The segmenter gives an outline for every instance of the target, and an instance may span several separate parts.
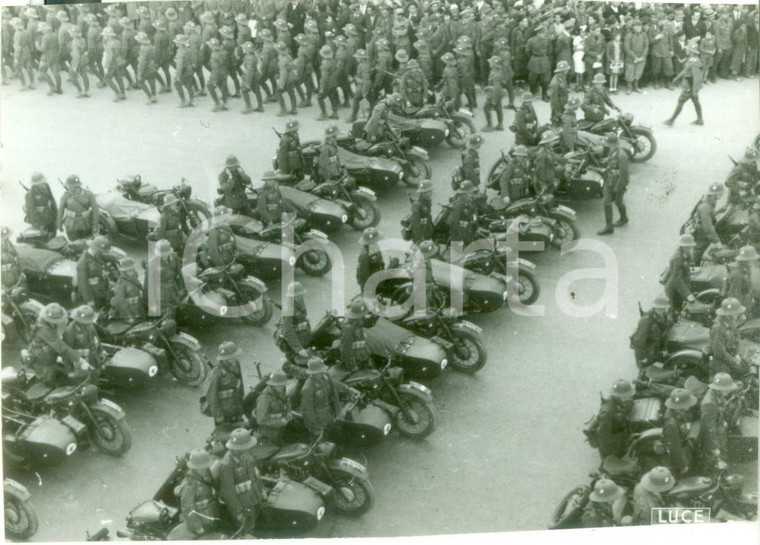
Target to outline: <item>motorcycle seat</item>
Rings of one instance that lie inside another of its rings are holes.
[[[301,191],[305,192],[309,192],[315,188],[317,184],[313,181],[309,179],[305,179],[298,182],[295,186],[295,188]]]
[[[654,382],[665,382],[677,377],[678,373],[675,369],[665,369],[656,365],[652,365],[646,368],[645,373],[648,378]]]
[[[271,443],[264,443],[260,442],[252,449],[252,453],[254,457],[258,460],[265,460],[270,458],[281,450],[281,447]]]
[[[582,130],[587,130],[593,127],[593,126],[598,122],[589,120],[583,119],[578,121],[578,128]]]
[[[624,456],[622,458],[614,455],[609,455],[603,460],[602,467],[603,471],[611,477],[622,475],[632,475],[636,473],[638,469],[638,465],[635,459]]]
[[[27,400],[34,402],[42,399],[46,397],[53,389],[41,382],[37,382],[24,391],[24,394]]]
[[[72,395],[76,391],[76,387],[72,386],[65,386],[63,387],[56,388],[47,394],[44,399],[47,401],[53,401],[66,398]]]
[[[354,145],[354,149],[357,151],[361,152],[365,152],[371,149],[373,145],[372,143],[368,142],[365,140],[357,140]]]
[[[119,336],[123,334],[130,329],[132,325],[126,322],[118,320],[113,321],[109,322],[103,328],[112,336]]]
[[[708,385],[693,376],[689,376],[686,380],[684,384],[684,388],[690,391],[694,395],[699,398],[708,390]]]
[[[273,462],[295,458],[302,456],[310,449],[309,445],[299,443],[295,443],[283,447],[277,450],[276,454],[270,455]]]
[[[665,496],[673,497],[684,494],[690,495],[705,491],[709,489],[712,486],[713,482],[709,477],[699,476],[692,476],[679,480],[671,490],[663,494]]]

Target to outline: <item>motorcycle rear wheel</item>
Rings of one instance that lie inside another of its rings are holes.
[[[404,436],[416,439],[423,439],[432,433],[436,426],[437,417],[436,410],[432,403],[428,403],[413,395],[400,393],[399,396],[405,408],[410,415],[409,420],[405,415],[403,411],[399,410],[393,415],[393,426]]]
[[[637,163],[645,162],[653,157],[657,149],[657,143],[652,133],[647,129],[635,126],[631,127],[631,131],[636,137],[636,141],[632,142],[631,143],[634,148],[633,156],[631,157],[631,161]],[[641,146],[641,150],[637,149]]]
[[[340,489],[333,494],[333,500],[336,510],[344,515],[351,516],[359,516],[364,514],[370,510],[374,503],[375,495],[374,487],[368,479],[357,477],[351,473],[338,470],[332,470],[333,475],[333,479]]]
[[[190,386],[197,386],[203,383],[207,376],[208,369],[205,361],[201,354],[184,345],[179,344],[175,344],[171,347],[176,357],[172,360],[171,373],[178,381]]]
[[[573,489],[565,495],[556,508],[553,513],[548,529],[560,529],[575,528],[580,526],[580,517],[582,509],[588,502],[588,497],[590,493],[590,489],[586,486],[581,486]],[[567,506],[578,496],[578,505]]]
[[[552,242],[552,245],[557,248],[561,248],[565,244],[579,239],[581,234],[576,221],[572,218],[564,214],[556,212],[550,212],[549,214],[550,218],[558,223],[558,227],[554,230],[555,236]]]
[[[482,369],[487,361],[487,351],[483,341],[478,334],[472,331],[461,329],[456,329],[452,331],[453,337],[452,341],[454,345],[451,351],[452,356],[450,362],[453,368],[458,371],[466,373],[474,373]]]
[[[406,187],[417,188],[422,181],[431,179],[432,171],[429,165],[423,160],[417,157],[408,156],[407,163],[404,174],[403,181]]]
[[[467,123],[463,121],[455,120],[453,122],[456,130],[451,130],[446,138],[447,144],[451,147],[457,149],[462,149],[472,134],[477,132],[472,122]]]
[[[244,298],[244,304],[255,301],[260,298],[261,300],[261,308],[242,317],[242,320],[247,323],[254,326],[263,326],[270,321],[273,313],[272,302],[266,294],[262,295],[258,292],[250,288],[243,286],[238,286]]]
[[[93,415],[94,421],[90,423],[89,435],[91,441],[96,448],[107,455],[114,456],[121,456],[130,449],[132,441],[132,433],[127,423],[123,420],[117,420],[108,413],[98,408],[92,407],[91,411]],[[98,429],[94,429],[96,425]]]
[[[207,206],[201,206],[198,202],[188,201],[186,205],[188,212],[186,219],[186,226],[190,232],[191,231],[200,224],[205,219],[209,219],[213,216]]]
[[[321,277],[328,273],[332,268],[332,261],[330,256],[326,251],[320,250],[309,250],[298,257],[297,266],[309,276]]]
[[[14,497],[7,495],[4,502],[4,518],[6,535],[14,540],[27,540],[37,532],[39,524],[37,515],[29,500],[23,501]]]
[[[356,207],[364,214],[363,218],[354,213],[351,218],[350,223],[352,228],[357,231],[362,231],[369,227],[375,227],[379,224],[381,217],[381,212],[376,203],[369,198],[358,194],[353,196]]]

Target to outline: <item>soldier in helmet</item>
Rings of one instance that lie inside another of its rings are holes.
[[[221,203],[232,211],[233,214],[239,214],[247,216],[251,216],[251,211],[245,189],[251,185],[251,179],[242,168],[236,156],[230,155],[226,158],[225,165],[225,169],[218,175],[219,185],[218,191],[222,196]]]
[[[757,309],[758,303],[756,299],[755,292],[752,282],[752,274],[753,264],[757,263],[760,257],[754,247],[750,246],[744,246],[740,250],[735,259],[735,267],[729,267],[729,273],[726,279],[722,290],[725,297],[732,297],[738,300],[743,307],[747,310],[748,317],[754,318],[757,313]]]
[[[238,523],[242,525],[240,536],[253,535],[257,513],[262,507],[266,500],[266,493],[263,487],[259,471],[256,465],[256,459],[251,450],[257,443],[256,438],[252,437],[248,430],[241,428],[234,430],[226,444],[228,451],[222,460],[219,475],[219,496],[235,518]]]
[[[204,448],[192,451],[187,461],[188,470],[178,490],[183,521],[171,531],[167,539],[187,541],[202,538],[207,533],[216,529],[220,518],[221,510],[210,469],[213,464],[212,458]]]
[[[57,230],[64,230],[69,240],[73,241],[91,237],[98,233],[99,223],[99,208],[94,196],[89,190],[83,189],[79,177],[75,175],[69,175],[66,180],[67,189],[61,198],[57,211]]]
[[[179,199],[172,192],[166,195],[160,208],[160,215],[159,224],[152,236],[153,240],[165,239],[169,241],[173,249],[178,255],[182,255],[185,245],[187,239],[184,214],[179,206]]]
[[[355,90],[352,102],[352,108],[351,115],[348,121],[354,123],[357,119],[362,100],[366,100],[369,103],[372,99],[372,65],[365,49],[358,49],[353,56],[356,62],[354,76]]]
[[[212,370],[209,380],[205,397],[216,426],[224,424],[240,425],[245,421],[243,401],[245,394],[239,357],[243,351],[231,341],[224,341],[220,346],[216,360],[217,364]]]
[[[119,277],[114,287],[114,294],[110,301],[112,316],[115,320],[123,321],[128,324],[139,323],[145,319],[145,314],[143,290],[137,276],[136,264],[132,258],[126,257],[121,260],[119,264]]]
[[[602,460],[609,455],[621,457],[626,453],[630,434],[629,423],[635,392],[633,385],[629,381],[620,379],[614,382],[607,398],[603,400],[600,410],[597,416],[597,436],[599,452]]]
[[[649,49],[649,41],[646,33],[642,32],[642,25],[640,20],[637,18],[633,20],[632,30],[625,34],[623,49],[625,56],[625,78],[628,84],[626,93],[630,94],[632,90],[638,93],[642,92],[639,87],[639,81],[642,76],[648,55]]]
[[[87,40],[83,37],[81,27],[72,25],[70,31],[72,36],[72,40],[70,44],[71,56],[69,76],[72,83],[78,91],[77,98],[88,98],[89,94],[90,82],[88,73],[90,66],[89,54],[87,46]]]
[[[711,244],[720,244],[720,239],[715,228],[715,219],[717,202],[724,192],[724,186],[720,184],[711,184],[707,193],[703,196],[694,213],[696,223],[693,234],[696,245],[694,252],[694,259],[695,263],[701,263],[702,257],[707,247]]]
[[[746,371],[744,362],[739,353],[739,334],[738,327],[745,319],[745,309],[736,298],[728,297],[723,300],[720,307],[716,311],[716,318],[710,331],[710,343],[709,347],[710,359],[710,374],[723,373],[729,373],[735,376],[742,376]]]
[[[68,319],[66,311],[56,303],[52,303],[43,308],[37,321],[32,340],[29,346],[29,364],[39,379],[48,386],[55,387],[56,377],[56,362],[59,355],[67,363],[78,366],[82,371],[90,368],[89,363],[78,354],[74,349],[64,342],[62,338]]]
[[[134,35],[134,40],[140,45],[137,56],[137,62],[136,79],[141,88],[148,98],[147,104],[153,104],[157,102],[156,91],[156,79],[158,67],[156,61],[156,56],[155,49],[146,33],[141,32]]]
[[[681,475],[685,474],[693,464],[689,436],[690,429],[693,418],[691,410],[697,403],[697,399],[688,389],[675,388],[665,402],[666,410],[663,421],[662,439],[667,452],[665,461],[667,466],[675,473]]]
[[[512,202],[528,197],[530,193],[532,178],[532,172],[529,161],[527,148],[523,145],[517,145],[512,152],[513,158],[507,164],[499,177],[499,192],[501,197]]]
[[[507,108],[512,110],[516,109],[514,104],[515,92],[513,80],[514,80],[513,61],[512,51],[510,47],[509,42],[506,38],[501,38],[495,43],[496,48],[494,54],[500,58],[501,76],[501,81],[503,86],[506,91],[508,98],[508,104]]]
[[[418,61],[413,59],[408,62],[406,71],[400,77],[400,82],[399,91],[403,99],[411,105],[418,108],[422,107],[428,95],[428,83]]]
[[[751,245],[752,243],[757,251],[760,247],[760,197],[759,195],[749,210],[749,215],[747,227],[747,239]]]
[[[124,82],[126,62],[121,40],[110,26],[106,26],[102,31],[104,55],[103,60],[103,67],[105,72],[104,79],[107,84],[114,92],[115,95],[114,102],[121,101],[126,99]]]
[[[351,95],[351,88],[349,78],[350,71],[353,59],[353,52],[349,48],[345,36],[339,35],[335,38],[334,43],[337,48],[335,52],[336,72],[337,87],[340,88],[343,96],[343,102],[340,106],[345,108],[349,107]]]
[[[527,66],[528,74],[528,82],[530,86],[530,91],[535,95],[541,90],[543,100],[547,101],[547,89],[550,82],[551,70],[551,62],[549,54],[551,46],[549,36],[551,33],[551,27],[546,23],[544,23],[536,28],[536,34],[527,40],[525,48],[529,58]]]
[[[573,97],[567,101],[561,117],[561,138],[563,150],[572,151],[575,149],[575,143],[577,139],[577,110],[581,102],[577,98]]]
[[[338,147],[336,141],[336,137],[338,130],[337,125],[331,125],[325,131],[325,138],[323,143],[320,148],[320,152],[318,160],[318,174],[324,181],[337,180],[343,175],[343,169],[338,152]]]
[[[87,305],[83,305],[71,311],[71,321],[66,328],[63,334],[62,339],[65,343],[77,352],[81,358],[85,360],[97,370],[101,368],[105,360],[104,354],[96,328],[95,323],[97,315],[93,309]]]
[[[403,100],[400,94],[396,93],[391,93],[375,105],[364,129],[364,138],[370,142],[375,142],[384,140],[391,129],[388,125],[388,118],[391,112],[394,107],[399,107],[403,104]]]
[[[673,324],[670,314],[670,304],[667,298],[663,296],[656,296],[652,304],[652,308],[641,316],[635,332],[630,336],[630,345],[634,352],[636,364],[640,371],[658,361],[666,346],[667,335]]]
[[[344,326],[341,333],[340,346],[340,356],[341,364],[350,372],[372,368],[371,353],[367,341],[363,326],[364,316],[366,308],[360,298],[352,302],[346,313]]]
[[[638,484],[634,488],[632,501],[633,505],[633,524],[638,525],[646,525],[651,524],[653,509],[665,507],[665,503],[663,499],[662,495],[672,489],[677,482],[667,467],[659,466],[652,469],[643,476]]]
[[[701,402],[700,409],[700,420],[699,441],[701,448],[703,467],[709,471],[716,472],[724,465],[727,457],[727,431],[728,427],[736,424],[732,415],[731,405],[731,399],[739,387],[733,379],[731,375],[725,372],[720,372],[715,374]]]
[[[88,249],[82,254],[77,263],[77,289],[80,300],[95,309],[102,309],[108,306],[111,296],[111,290],[107,272],[107,261],[111,246],[110,241],[105,236],[100,236],[88,242]]]
[[[50,88],[48,95],[62,94],[60,71],[59,69],[61,52],[57,36],[46,22],[41,22],[38,27],[38,31],[40,38],[36,45],[37,49],[41,54],[39,61],[39,78],[47,83]]]
[[[222,217],[230,213],[230,209],[223,206],[217,206],[213,212],[214,218],[219,218],[212,223],[207,236],[205,247],[205,259],[209,262],[209,266],[219,267],[223,267],[235,262],[237,254],[237,246],[235,236],[230,226],[223,221]]]
[[[468,246],[475,238],[476,224],[476,210],[472,198],[473,194],[477,193],[477,189],[469,180],[465,180],[460,185],[453,198],[451,207],[451,213],[449,219],[450,238],[452,242],[461,242],[464,247]]]
[[[411,214],[409,220],[409,225],[411,232],[411,241],[417,244],[425,240],[431,239],[433,234],[433,221],[431,212],[432,208],[432,201],[433,183],[429,180],[423,180],[417,190],[417,198],[412,205]]]
[[[279,41],[275,46],[278,56],[278,76],[277,85],[278,89],[277,98],[280,108],[277,116],[282,117],[289,115],[297,115],[297,107],[295,91],[296,75],[295,71],[296,67],[290,54],[290,50],[285,42]],[[290,111],[286,107],[284,97],[286,92],[290,99]]]
[[[595,484],[594,489],[589,496],[589,501],[584,510],[582,516],[582,523],[584,528],[606,527],[622,525],[623,519],[623,512],[626,505],[625,490],[610,479],[603,478],[598,480]]]
[[[298,106],[302,108],[311,107],[312,104],[311,99],[315,91],[313,76],[314,72],[312,61],[313,53],[309,42],[307,38],[304,34],[299,34],[295,37],[295,41],[298,45],[295,62],[295,71],[296,75],[295,88],[299,95],[300,101]]]
[[[339,394],[348,391],[356,392],[341,382],[334,379],[328,372],[328,368],[321,358],[315,356],[309,360],[306,372],[308,377],[301,392],[302,398],[300,407],[304,422],[313,440],[317,439],[323,433],[329,430],[341,413],[341,405]]]
[[[267,171],[261,176],[265,184],[258,194],[257,201],[257,216],[264,226],[281,223],[282,214],[286,211],[285,204],[277,181],[282,177],[277,175],[274,171]]]
[[[300,282],[291,282],[287,288],[282,317],[275,334],[276,344],[283,352],[288,360],[292,360],[305,367],[309,356],[308,348],[312,340],[312,332],[307,313],[304,297],[307,292]],[[293,374],[294,369],[283,367],[286,372]],[[287,363],[284,365],[293,365]]]
[[[385,269],[385,263],[378,245],[381,235],[379,231],[373,227],[369,227],[364,230],[358,242],[360,247],[356,277],[360,290],[363,290],[368,279],[374,274]]]
[[[558,62],[548,88],[548,95],[550,99],[551,113],[551,123],[554,125],[560,125],[562,113],[568,100],[569,94],[567,79],[567,75],[570,70],[570,64],[566,61],[562,60]]]
[[[445,54],[440,58],[445,65],[441,79],[441,93],[443,102],[449,102],[453,101],[453,108],[458,110],[461,106],[461,93],[460,76],[457,67],[457,61],[455,56],[450,52]]]
[[[338,80],[337,65],[333,57],[332,49],[327,44],[320,49],[319,54],[321,58],[319,79],[318,102],[321,113],[319,120],[338,119],[338,92],[337,94]],[[328,116],[325,99],[329,99],[332,110],[332,114]]]
[[[628,223],[627,209],[623,200],[629,181],[629,161],[627,153],[620,148],[618,136],[610,132],[605,138],[605,147],[607,151],[605,162],[603,200],[606,226],[598,232],[597,235],[606,235],[614,232],[614,227],[621,227]],[[612,207],[613,201],[618,210],[620,217],[618,221],[613,224],[613,211]]]
[[[679,247],[671,258],[666,272],[661,280],[665,287],[665,293],[669,301],[671,307],[677,312],[681,310],[685,301],[691,302],[695,301],[691,286],[691,266],[693,262],[693,252],[695,245],[694,237],[689,234],[683,234],[679,240]]]
[[[45,177],[42,173],[36,172],[31,175],[31,186],[26,193],[25,198],[24,210],[25,214],[24,221],[29,224],[34,228],[40,230],[41,234],[53,237],[57,230],[56,225],[56,221],[58,210],[57,204],[53,196]]]
[[[257,428],[257,435],[279,445],[281,441],[283,430],[292,418],[292,409],[290,399],[286,393],[287,377],[282,371],[275,371],[271,376],[264,391],[258,396],[255,413]]]
[[[242,72],[242,95],[246,106],[243,113],[259,112],[263,112],[263,104],[261,92],[261,75],[258,68],[258,57],[253,42],[247,41],[243,43],[242,48],[244,55],[241,66]],[[250,97],[251,92],[255,95],[257,102],[257,107],[253,109]]]
[[[298,132],[300,125],[296,119],[292,119],[287,122],[283,133],[280,137],[279,146],[277,152],[277,157],[278,169],[281,173],[294,176],[296,182],[303,179],[305,175],[305,164],[302,153],[300,139]]]
[[[484,112],[486,119],[486,127],[482,130],[487,131],[498,130],[496,131],[503,131],[503,111],[502,104],[504,93],[502,58],[496,55],[489,59],[489,68],[488,83],[485,88],[486,94],[486,101],[484,107]],[[497,123],[496,127],[493,126],[491,116],[492,110],[496,112]]]
[[[390,44],[386,38],[380,37],[375,43],[376,50],[375,59],[375,74],[372,89],[373,100],[370,101],[373,107],[375,102],[379,99],[381,91],[385,91],[386,95],[392,93],[392,77],[390,74],[392,67],[393,57],[390,50]]]
[[[211,50],[210,63],[210,73],[206,88],[213,100],[215,105],[212,111],[216,112],[228,110],[227,105],[229,97],[229,92],[227,84],[227,79],[229,75],[228,68],[226,61],[226,53],[221,44],[217,38],[213,38],[206,43]],[[217,92],[217,88],[221,93],[221,102]]]
[[[515,145],[532,146],[536,145],[538,125],[537,115],[533,105],[533,95],[529,92],[524,92],[521,98],[521,106],[516,112],[514,125],[515,129]]]
[[[704,72],[702,63],[699,57],[699,47],[695,44],[687,47],[688,58],[683,69],[674,79],[674,83],[681,82],[681,92],[678,98],[676,109],[671,117],[665,121],[665,125],[672,126],[682,109],[684,104],[689,100],[693,102],[695,110],[697,114],[697,119],[691,124],[698,125],[703,125],[702,110],[698,94],[704,80]]]
[[[0,262],[0,269],[1,271],[0,278],[3,288],[12,288],[24,281],[24,276],[21,267],[18,254],[13,244],[10,239],[12,232],[7,226],[3,226],[0,230],[1,239]]]
[[[558,163],[561,161],[561,157],[554,151],[554,147],[559,140],[559,136],[552,130],[547,130],[541,136],[538,149],[534,158],[535,182],[535,189],[538,194],[552,194],[558,185],[557,172]]]
[[[190,107],[194,106],[194,97],[195,95],[193,78],[196,68],[193,62],[193,55],[188,37],[182,34],[175,36],[173,42],[176,47],[176,51],[174,59],[175,69],[175,77],[174,86],[181,100],[180,107]],[[185,99],[185,90],[188,94],[189,100]],[[201,87],[202,93],[206,91]],[[202,65],[200,68],[202,75]]]
[[[479,149],[482,145],[483,140],[482,136],[475,134],[468,139],[465,149],[461,154],[461,165],[460,169],[462,181],[468,180],[477,188],[480,184],[480,168]]]
[[[21,18],[13,17],[10,23],[13,30],[11,35],[8,29],[4,29],[4,36],[12,36],[13,42],[13,69],[21,84],[20,90],[24,91],[35,89],[35,78],[33,64],[33,54],[35,47],[30,30],[24,28],[24,24]],[[24,76],[24,71],[28,75],[29,81],[27,82]],[[3,16],[3,21],[7,20],[6,16]],[[7,81],[5,77],[3,81]]]
[[[277,102],[276,96],[278,92],[277,85],[278,68],[277,61],[277,52],[274,45],[274,37],[270,29],[264,28],[259,34],[262,43],[262,47],[260,53],[260,71],[262,75],[262,85],[267,95],[267,102]],[[271,92],[269,86],[266,82],[271,82]]]
[[[473,112],[477,107],[477,101],[475,93],[474,53],[471,46],[467,46],[466,43],[459,43],[454,50],[457,57],[457,68],[460,80],[461,90],[464,94],[468,104],[468,108]]]
[[[758,150],[752,147],[748,147],[742,159],[735,163],[728,175],[725,184],[729,189],[728,204],[742,204],[746,199],[748,195],[753,195],[757,193],[758,182],[760,182],[760,175],[757,164],[758,156]]]
[[[581,108],[584,113],[584,119],[588,121],[598,122],[604,119],[610,108],[620,111],[618,107],[612,102],[605,88],[606,79],[604,75],[600,73],[593,76],[592,86],[585,92]]]
[[[174,316],[179,305],[183,291],[184,281],[182,277],[181,260],[173,251],[170,243],[165,240],[158,240],[154,247],[154,254],[148,259],[144,284],[144,292],[148,299],[148,310],[150,316],[162,316],[167,315]]]

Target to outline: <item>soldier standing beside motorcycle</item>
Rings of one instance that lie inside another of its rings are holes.
[[[723,293],[724,297],[732,297],[738,300],[741,305],[745,307],[749,318],[754,318],[758,311],[758,302],[755,295],[752,283],[752,273],[753,263],[757,263],[760,257],[753,246],[745,246],[740,249],[739,253],[735,259],[736,265],[731,271],[726,279],[723,289]]]
[[[372,65],[365,49],[358,49],[353,56],[357,63],[354,76],[355,92],[353,98],[351,114],[348,120],[351,124],[357,120],[362,100],[366,100],[368,104],[372,97],[371,93],[372,89]]]
[[[693,250],[696,244],[692,235],[688,234],[682,234],[679,240],[679,247],[670,259],[668,267],[661,280],[665,288],[665,293],[669,301],[672,308],[677,312],[681,310],[685,301],[694,302],[696,297],[692,294],[691,281],[691,265],[693,262]]]
[[[460,242],[463,248],[468,246],[474,240],[476,225],[476,213],[474,205],[472,201],[472,194],[477,193],[477,189],[469,180],[465,180],[457,190],[453,198],[452,206],[449,221],[450,238],[452,242]]]
[[[606,226],[596,234],[605,235],[614,233],[614,227],[620,227],[626,225],[629,221],[626,207],[623,200],[629,181],[629,162],[627,154],[619,145],[619,140],[616,134],[610,132],[605,138],[605,145],[607,149],[606,166],[604,173],[603,200]],[[613,211],[612,207],[613,201],[618,210],[620,217],[618,221],[613,224]]]
[[[307,292],[300,282],[292,282],[287,286],[285,302],[283,306],[282,318],[275,333],[276,344],[285,355],[287,359],[295,361],[297,370],[301,370],[299,366],[305,366],[308,360],[309,354],[307,347],[311,344],[312,338],[311,326],[309,322],[304,297]],[[284,366],[293,366],[293,364],[286,362],[282,368],[290,374],[299,374],[292,373],[293,369],[289,369]]]
[[[218,191],[222,196],[221,204],[232,210],[233,214],[240,214],[246,216],[251,216],[251,212],[245,191],[246,187],[251,186],[251,179],[242,168],[237,158],[230,154],[225,161],[225,169],[218,175],[219,187]]]
[[[428,83],[417,59],[413,59],[408,62],[406,71],[400,77],[400,83],[399,90],[402,98],[412,106],[418,108],[422,107],[427,97],[428,89]]]
[[[138,280],[137,275],[136,264],[132,258],[126,257],[119,262],[119,277],[114,287],[114,294],[110,301],[113,320],[120,320],[130,324],[138,323],[144,320],[146,315],[144,305],[143,290]]]
[[[536,142],[538,125],[537,115],[533,105],[533,95],[529,92],[525,92],[521,97],[521,105],[515,116],[514,128],[515,136],[515,145],[533,146]]]
[[[561,116],[560,128],[560,132],[562,144],[562,148],[567,151],[574,151],[577,138],[577,110],[580,104],[579,100],[575,96],[565,103],[564,111]]]
[[[652,469],[643,476],[640,481],[635,487],[633,493],[633,525],[647,525],[651,524],[652,516],[652,510],[656,508],[661,508],[665,506],[662,496],[662,494],[672,489],[676,482],[670,471],[667,467],[658,466]]]
[[[457,59],[452,53],[448,52],[441,57],[441,61],[445,64],[440,82],[441,88],[442,100],[447,103],[453,101],[454,110],[458,110],[461,106],[461,93],[460,78],[457,66]]]
[[[712,243],[719,243],[721,242],[715,228],[715,212],[718,200],[723,194],[725,190],[723,184],[712,184],[697,206],[694,212],[694,218],[695,226],[693,234],[696,244],[694,251],[694,259],[695,263],[701,263],[702,257],[707,247]]]
[[[182,255],[187,238],[184,229],[184,215],[179,207],[179,200],[174,194],[170,193],[165,196],[162,207],[158,226],[150,239],[156,240],[163,239],[168,240],[177,255]]]
[[[186,541],[201,538],[205,534],[215,529],[218,524],[221,511],[210,470],[213,464],[213,460],[207,451],[202,448],[192,451],[187,462],[188,471],[178,488],[183,521],[173,529],[167,539],[172,541],[177,540]]]
[[[358,242],[361,247],[359,252],[356,276],[357,282],[362,291],[368,279],[374,274],[385,269],[385,263],[378,245],[381,236],[378,230],[373,227],[368,227],[362,234]]]
[[[97,370],[101,368],[104,362],[104,357],[100,340],[94,324],[98,316],[91,307],[87,305],[82,305],[71,312],[71,321],[66,328],[62,336],[62,340],[79,354],[81,358],[85,360]]]
[[[281,135],[277,152],[277,160],[278,168],[281,173],[294,176],[296,182],[302,180],[305,174],[304,171],[305,167],[301,149],[301,145],[298,130],[301,124],[296,120],[289,120],[282,135]]]
[[[547,93],[550,98],[551,113],[550,120],[553,125],[560,125],[561,117],[568,99],[569,94],[567,82],[567,73],[571,70],[568,61],[560,60],[555,69],[554,74],[548,87]]]
[[[243,536],[253,534],[255,527],[257,513],[265,502],[267,496],[262,484],[260,474],[256,465],[256,460],[251,450],[258,442],[248,430],[240,428],[234,430],[226,444],[228,451],[222,460],[219,476],[219,496],[235,518],[242,525],[239,534]]]
[[[560,158],[555,152],[553,148],[559,140],[559,136],[553,130],[548,130],[541,135],[538,149],[534,158],[535,184],[535,190],[537,194],[552,195],[558,184],[557,177],[557,166]]]
[[[264,226],[281,223],[282,219],[282,215],[285,210],[285,205],[279,189],[278,180],[281,178],[272,170],[264,172],[262,179],[266,185],[259,191],[257,198],[257,207],[256,212],[258,218]]]
[[[21,268],[18,254],[13,244],[10,240],[12,232],[7,226],[3,226],[0,230],[1,241],[0,252],[0,278],[3,288],[9,289],[14,287],[24,281],[24,276]]]
[[[604,120],[609,108],[607,107],[620,111],[618,107],[612,102],[604,87],[606,80],[605,75],[600,73],[593,76],[592,87],[585,92],[581,108],[584,113],[584,119],[588,121],[597,122]]]
[[[626,505],[625,490],[610,479],[599,479],[595,484],[594,488],[589,497],[589,501],[583,513],[582,518],[583,527],[588,528],[618,526],[623,524],[623,512]]]
[[[227,424],[239,425],[244,422],[244,388],[239,357],[243,351],[232,342],[226,341],[220,345],[216,360],[218,364],[212,369],[206,393],[205,399],[216,426]]]
[[[63,358],[64,362],[76,365],[83,371],[90,368],[89,362],[80,357],[79,353],[63,341],[62,337],[68,320],[66,311],[56,303],[52,303],[43,308],[34,329],[34,335],[29,346],[29,364],[37,376],[42,382],[50,387],[55,387],[56,379],[56,363],[59,356]]]
[[[633,404],[633,399],[635,392],[633,385],[627,380],[620,379],[614,382],[607,398],[603,400],[600,410],[597,416],[597,438],[600,455],[602,459],[610,455],[621,457],[626,453],[629,436],[629,419]]]
[[[301,412],[312,440],[316,439],[334,425],[341,412],[340,392],[355,391],[341,382],[335,380],[328,372],[328,368],[320,357],[312,357],[308,363],[307,373],[308,377],[301,393]]]
[[[148,308],[150,316],[161,316],[168,315],[175,316],[176,311],[179,306],[184,284],[182,274],[180,258],[174,253],[169,242],[165,240],[159,240],[154,247],[154,255],[149,258],[146,269],[144,291],[148,298]]]
[[[431,212],[432,202],[433,183],[429,180],[423,180],[417,190],[418,197],[411,206],[411,214],[408,221],[411,232],[411,241],[416,244],[432,238],[433,234],[433,221]]]
[[[99,208],[94,196],[91,192],[82,188],[80,178],[75,175],[69,175],[66,181],[67,190],[61,198],[58,208],[57,227],[59,231],[64,229],[69,240],[73,241],[91,237],[96,235],[99,227]]]
[[[482,129],[487,132],[494,131],[504,131],[503,120],[504,116],[502,104],[504,93],[504,89],[502,57],[495,55],[488,60],[490,70],[488,76],[488,81],[485,90],[487,94],[484,106],[484,113],[486,120],[486,126]],[[492,111],[496,112],[497,125],[493,127],[491,116]]]
[[[377,142],[385,139],[387,133],[391,130],[388,126],[388,118],[394,106],[401,106],[403,103],[403,99],[399,93],[391,93],[375,105],[364,129],[364,138],[369,142]]]
[[[341,333],[340,346],[340,357],[342,365],[350,372],[372,368],[371,355],[367,342],[363,326],[365,307],[361,300],[355,300],[350,306],[346,314],[344,327]]]
[[[460,169],[462,181],[468,180],[477,188],[480,184],[480,166],[479,149],[482,145],[483,139],[481,135],[475,134],[469,138],[465,149],[461,155],[461,165]]]
[[[336,141],[336,137],[338,130],[337,125],[331,125],[325,131],[325,138],[323,143],[320,148],[320,153],[318,159],[318,171],[321,178],[325,181],[337,180],[342,176],[343,170],[338,152],[338,147]]]
[[[31,177],[31,188],[26,192],[24,209],[25,215],[24,221],[36,229],[40,230],[41,234],[52,237],[56,234],[56,220],[58,212],[58,207],[51,190],[43,174],[36,172]]]
[[[710,384],[707,392],[703,397],[700,408],[700,431],[699,438],[703,460],[703,467],[707,470],[719,470],[724,463],[726,455],[726,438],[727,428],[735,423],[729,422],[730,416],[729,403],[732,393],[739,389],[731,375],[727,373],[717,373]]]
[[[743,368],[742,359],[739,353],[739,338],[738,325],[744,319],[745,309],[737,299],[729,297],[723,300],[720,307],[716,311],[716,319],[710,331],[710,371],[711,377],[717,373],[729,373],[736,376],[741,376]]]
[[[268,439],[277,445],[281,444],[282,432],[292,418],[292,409],[290,399],[286,393],[287,377],[282,371],[275,371],[268,382],[266,389],[258,396],[255,415],[258,427],[256,432],[259,437]]]
[[[523,145],[517,145],[512,152],[513,159],[507,163],[499,178],[499,188],[500,196],[509,202],[515,202],[521,199],[529,197],[532,178],[532,173],[528,156],[528,149]]]
[[[637,367],[641,374],[649,366],[658,361],[665,348],[668,332],[673,324],[669,315],[670,305],[667,298],[663,296],[656,296],[652,304],[652,308],[641,316],[635,332],[630,336],[630,345],[633,350]]]
[[[215,221],[209,231],[205,245],[205,261],[209,262],[209,266],[220,267],[224,267],[232,263],[236,260],[237,252],[237,248],[235,236],[230,226],[223,223],[218,220],[219,224]],[[224,206],[217,206],[213,212],[214,218],[219,218],[230,213],[230,209]]]
[[[692,460],[693,454],[688,440],[692,421],[691,408],[696,405],[698,399],[688,390],[679,388],[672,391],[665,402],[666,410],[663,421],[662,440],[666,450],[665,457],[666,465],[675,473],[681,475],[686,473],[693,464]]]
[[[77,289],[80,300],[95,309],[102,309],[107,307],[110,302],[111,290],[107,272],[105,259],[111,248],[110,242],[105,236],[100,236],[88,242],[88,249],[82,254],[77,263]]]

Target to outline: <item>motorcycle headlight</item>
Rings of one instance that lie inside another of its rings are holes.
[[[80,391],[80,396],[85,403],[89,405],[96,402],[98,397],[98,387],[92,384],[86,384]]]
[[[175,320],[171,319],[166,319],[161,327],[161,330],[165,336],[171,337],[176,333],[177,329],[177,324]]]
[[[179,191],[179,195],[180,197],[185,199],[189,199],[192,193],[192,188],[189,184],[184,184],[180,187]]]
[[[633,115],[630,113],[625,113],[622,118],[623,122],[627,125],[629,125],[632,123],[633,119]]]

